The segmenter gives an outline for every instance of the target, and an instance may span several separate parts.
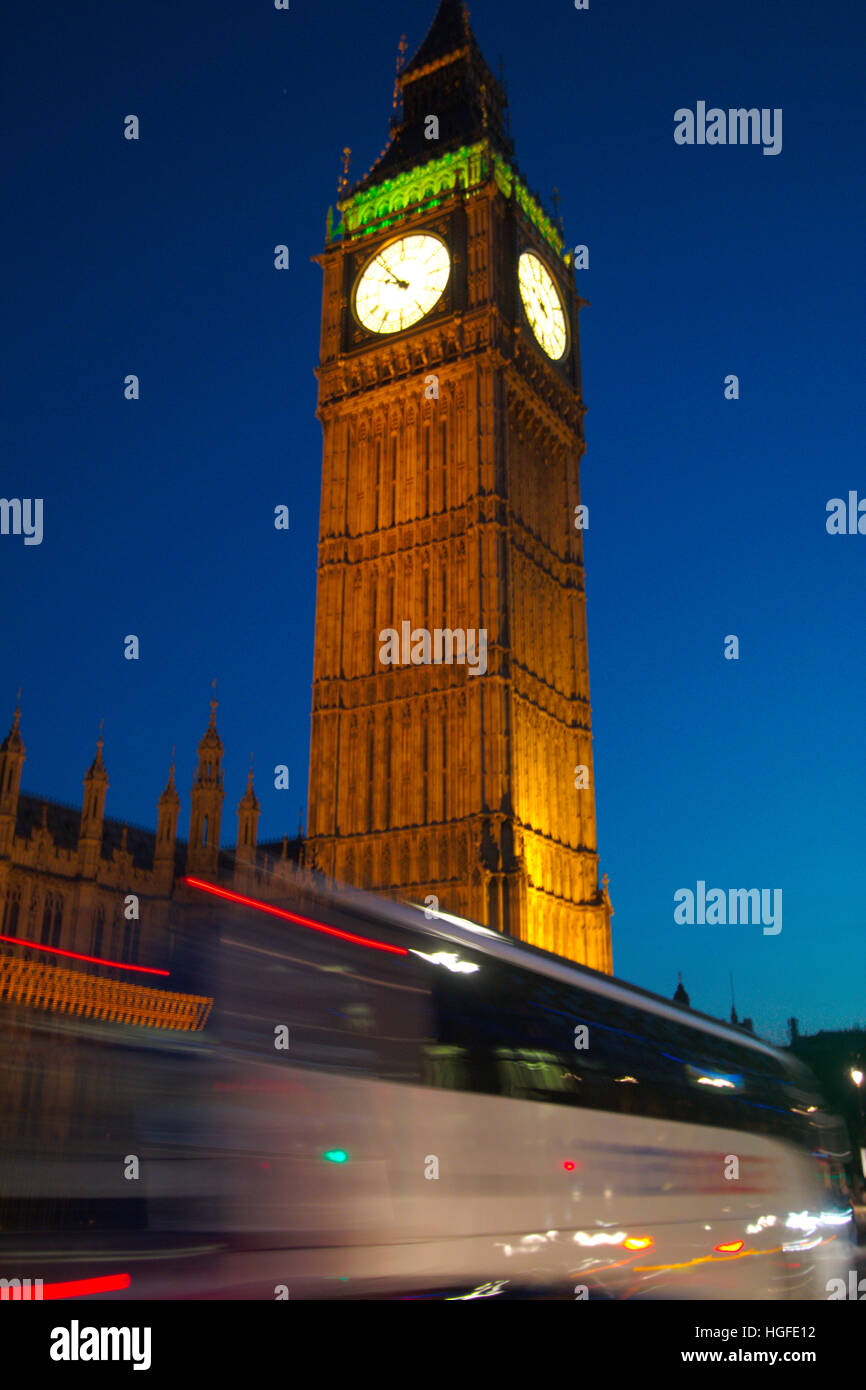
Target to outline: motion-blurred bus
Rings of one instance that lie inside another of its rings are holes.
[[[348,890],[310,894],[288,909],[189,879],[190,923],[178,925],[167,979],[129,978],[105,963],[56,961],[8,944],[0,964],[0,1100],[6,1114],[0,1140],[0,1272],[35,1277],[71,1296],[104,1274],[103,1296],[149,1298],[826,1298],[827,1281],[851,1269],[852,1211],[844,1172],[849,1149],[843,1124],[825,1112],[813,1079],[796,1060],[746,1032],[468,922]],[[37,989],[2,985],[6,975],[40,966],[73,978]]]

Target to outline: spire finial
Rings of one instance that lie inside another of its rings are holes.
[[[338,191],[337,193],[338,203],[349,183],[349,171],[351,164],[351,159],[352,151],[350,147],[345,147],[343,151],[342,166],[342,173],[338,183]]]
[[[214,693],[210,703],[211,712],[209,728],[215,728],[215,720],[216,710],[218,706],[218,702],[216,696],[217,679],[216,678],[211,682]]]
[[[408,47],[406,35],[402,34],[400,39],[396,62],[396,73],[393,94],[393,105],[392,128],[399,122],[399,105],[400,91],[399,76],[405,64]]]
[[[172,748],[168,780],[166,786],[159,799],[159,804],[162,805],[166,797],[174,800],[177,796],[175,781],[175,747],[173,744]]]

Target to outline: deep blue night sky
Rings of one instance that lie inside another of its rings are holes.
[[[863,370],[863,11],[846,0],[592,2],[582,13],[568,0],[474,0],[472,24],[493,69],[503,55],[519,166],[549,207],[556,184],[568,241],[590,246],[590,269],[579,276],[588,451],[583,470],[599,847],[612,886],[615,973],[669,996],[681,969],[695,1007],[726,1016],[733,970],[739,1010],[777,1041],[794,1013],[805,1032],[864,1019],[864,536],[828,536],[826,501],[866,487]],[[265,0],[17,7],[5,35],[4,263],[9,276],[2,386],[3,496],[45,498],[43,545],[0,536],[4,618],[0,702],[4,730],[23,685],[24,789],[76,803],[103,716],[110,815],[150,826],[175,743],[185,834],[195,754],[216,675],[227,790],[223,840],[231,843],[250,750],[255,750],[262,839],[294,832],[306,799],[321,435],[314,413],[321,282],[316,264],[347,143],[360,177],[386,142],[398,37],[416,50],[436,9],[433,0],[380,0],[375,6],[294,0],[287,14]],[[707,105],[783,108],[783,152],[771,158],[758,147],[678,147],[673,138],[675,109]],[[673,893],[701,879],[713,886],[782,888],[784,930],[674,925]],[[269,768],[288,763],[292,789],[276,792]],[[274,271],[273,246],[290,245],[291,271]],[[123,660],[125,634],[140,635],[141,661]],[[278,502],[291,508],[289,534],[272,529]],[[141,401],[124,401],[123,378],[140,375]],[[723,378],[738,373],[742,399],[724,400]],[[722,659],[727,633],[740,636],[740,661]],[[141,140],[122,138],[127,113],[140,116]]]

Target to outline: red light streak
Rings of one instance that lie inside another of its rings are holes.
[[[744,1249],[744,1242],[741,1240],[720,1244],[714,1247],[714,1253],[737,1253]]]
[[[356,944],[380,951],[408,957],[408,949],[401,947],[376,941],[349,933],[277,907],[233,892],[194,878],[184,878],[181,882],[205,892],[229,901],[254,908],[260,911],[328,935]]]
[[[42,1299],[61,1299],[78,1297],[126,1289],[132,1284],[129,1274],[120,1274],[60,1283],[44,1284],[42,1291]]]
[[[72,952],[15,937],[0,935],[0,941],[8,942],[57,955],[61,957],[89,962],[122,970],[168,977],[170,972],[166,970],[127,964],[115,961]]]

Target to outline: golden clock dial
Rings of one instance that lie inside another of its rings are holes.
[[[428,314],[438,302],[449,280],[451,261],[446,244],[437,236],[427,233],[418,233],[405,236],[384,246],[366,265],[357,280],[354,297],[355,315],[362,326],[378,334],[394,333],[410,327]]]
[[[543,262],[533,252],[523,252],[519,258],[518,273],[520,293],[529,324],[537,340],[547,355],[555,362],[564,358],[568,340],[565,314],[562,300],[552,277]]]

